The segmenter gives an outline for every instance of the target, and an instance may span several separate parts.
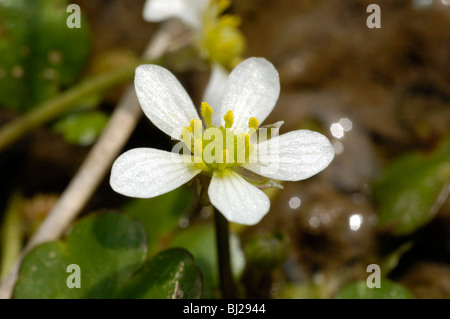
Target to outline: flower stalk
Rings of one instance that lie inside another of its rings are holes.
[[[219,278],[222,295],[222,298],[227,299],[233,299],[237,298],[236,287],[233,279],[231,267],[231,263],[229,237],[229,225],[228,221],[218,210],[214,209],[214,218],[216,234],[216,242],[218,262]]]

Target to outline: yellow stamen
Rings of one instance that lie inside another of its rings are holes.
[[[212,118],[213,110],[206,102],[202,102],[201,107],[201,113],[205,121],[207,128],[212,127]]]
[[[189,127],[184,127],[182,130],[181,137],[183,141],[189,149],[191,152],[192,150],[192,146],[191,148],[192,142],[191,128]]]
[[[231,109],[225,114],[224,118],[225,124],[225,128],[231,128],[234,122],[234,115]]]
[[[181,138],[188,147],[193,156],[195,167],[209,174],[214,171],[224,171],[247,162],[252,154],[255,148],[253,144],[255,144],[254,138],[260,122],[254,117],[250,117],[248,121],[248,133],[242,133],[234,132],[233,126],[235,117],[232,110],[228,110],[224,117],[224,125],[218,128],[212,124],[213,109],[204,101],[201,106],[201,113],[205,120],[207,127],[204,131],[201,119],[194,119],[190,121],[189,126],[182,129],[181,134]]]
[[[249,120],[248,125],[250,129],[252,129],[257,130],[259,125],[259,121],[254,117],[250,117]]]

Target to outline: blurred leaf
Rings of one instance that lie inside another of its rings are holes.
[[[97,139],[106,125],[109,117],[104,113],[99,111],[87,111],[72,114],[60,120],[54,125],[54,129],[58,132],[63,134],[65,140],[71,143],[85,146],[90,145]]]
[[[184,249],[175,248],[169,249],[158,254],[149,261],[145,263],[136,276],[134,276],[119,295],[120,298],[170,299],[185,299],[200,298],[202,290],[202,278],[201,273],[198,268],[193,262],[193,257]]]
[[[181,288],[184,294],[178,293],[177,296],[192,297],[199,296],[201,292],[201,274],[193,264],[192,258],[187,251],[167,251],[144,263],[147,254],[145,231],[139,222],[119,213],[92,214],[75,225],[65,241],[56,241],[42,244],[30,252],[25,258],[20,269],[19,278],[14,291],[14,298],[117,298],[128,297],[143,298],[155,296],[164,297],[170,297]],[[68,288],[67,281],[71,275],[67,267],[72,264],[78,265],[80,270],[80,288]]]
[[[29,253],[23,261],[18,282],[14,294],[16,298],[105,298],[112,297],[120,282],[127,279],[142,265],[146,256],[145,233],[140,223],[117,213],[95,214],[83,219],[74,227],[68,236],[66,242],[58,241],[42,244]],[[71,264],[76,264],[80,266],[81,272],[81,289],[74,288],[69,289],[66,284],[66,279],[71,274],[66,272],[67,266]]]
[[[278,289],[274,289],[274,293],[273,298],[276,299],[321,299],[320,292],[320,288],[316,285],[310,282],[305,282],[299,283],[293,282],[295,283],[287,283],[279,284],[280,288]]]
[[[281,265],[285,260],[287,256],[287,249],[285,241],[282,234],[277,232],[273,233],[267,232],[253,234],[247,241],[245,249],[245,254],[247,262],[255,270],[268,273],[272,270]]]
[[[219,278],[217,270],[218,266],[215,234],[215,230],[212,224],[203,224],[189,227],[178,234],[171,243],[171,247],[181,247],[186,249],[191,252],[195,259],[196,263],[202,271],[204,279],[204,287],[203,298],[214,298],[218,296]],[[240,246],[238,237],[232,234],[230,239],[231,261],[231,265],[234,277],[239,278],[243,271],[245,260]]]
[[[379,215],[378,226],[383,229],[386,229],[396,235],[407,235],[413,232],[431,220],[435,215],[444,201],[448,193],[448,184],[450,180],[450,148],[448,145],[450,140],[448,137],[443,143],[435,152],[426,155],[419,153],[414,153],[403,156],[392,162],[390,166],[386,169],[380,181],[374,185],[374,197],[378,204],[379,208]]]
[[[148,254],[150,256],[162,249],[167,247],[169,238],[173,236],[172,232],[177,229],[181,218],[190,210],[196,202],[196,197],[193,188],[185,185],[170,192],[154,198],[146,199],[133,199],[123,206],[123,210],[126,214],[139,220],[143,225],[147,232]]]
[[[413,297],[409,290],[401,285],[385,279],[383,279],[380,288],[369,288],[364,280],[352,283],[345,286],[336,294],[335,298],[340,299],[412,299]]]
[[[67,18],[70,14],[66,12],[69,2],[65,0],[14,0],[14,1],[0,1],[0,65],[0,105],[7,108],[24,111],[56,94],[63,87],[67,87],[76,81],[84,67],[89,54],[90,36],[86,21],[82,21],[81,28],[68,29],[66,22]]]

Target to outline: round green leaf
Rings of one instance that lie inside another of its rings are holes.
[[[447,145],[450,139],[446,139],[440,148],[433,153],[427,155],[416,153],[405,155],[393,162],[385,171],[381,179],[374,186],[373,193],[378,206],[379,215],[378,224],[379,228],[390,231],[393,235],[407,235],[413,232],[427,223],[435,216],[447,196],[449,191],[448,187],[450,179],[450,149]]]
[[[46,243],[37,247],[28,254],[23,261],[18,280],[14,292],[14,298],[111,298],[119,285],[139,268],[145,260],[146,252],[146,240],[145,233],[140,223],[117,213],[107,213],[103,214],[92,215],[80,221],[72,230],[65,243],[61,241]],[[68,266],[74,264],[80,267],[80,276],[81,288],[68,288],[66,281],[72,272],[67,272]]]
[[[147,252],[145,231],[140,222],[121,214],[111,212],[100,214],[93,214],[83,219],[73,227],[65,242],[59,241],[45,243],[35,248],[24,258],[14,292],[14,298],[143,298],[192,298],[200,296],[202,285],[201,273],[193,263],[192,257],[186,250],[176,250],[163,252],[145,263]]]
[[[152,256],[162,249],[167,247],[168,238],[171,237],[174,230],[178,229],[180,220],[193,206],[196,202],[196,197],[192,187],[186,186],[182,186],[170,192],[154,198],[146,199],[133,199],[123,206],[123,211],[129,216],[135,218],[141,222],[146,230],[147,234],[148,250],[148,255]]]
[[[199,269],[193,262],[193,257],[186,250],[178,248],[166,250],[158,254],[146,263],[119,294],[118,297],[123,298],[167,299],[187,299],[200,298],[203,285],[201,274]]]

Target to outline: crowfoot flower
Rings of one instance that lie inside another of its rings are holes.
[[[282,135],[272,134],[263,138],[259,138],[263,129],[259,126],[268,116],[278,100],[280,89],[278,73],[271,63],[262,58],[250,58],[240,63],[230,74],[224,88],[221,103],[212,107],[204,101],[201,106],[202,122],[190,98],[173,74],[164,68],[156,65],[141,65],[136,70],[135,84],[136,92],[144,112],[153,124],[178,142],[173,153],[149,148],[140,148],[127,151],[114,162],[111,173],[110,184],[115,191],[127,196],[145,198],[151,198],[170,191],[182,185],[201,173],[211,178],[208,190],[208,195],[211,203],[231,222],[249,225],[256,224],[270,209],[270,200],[263,191],[249,182],[248,174],[242,174],[243,171],[275,180],[296,181],[309,178],[327,167],[334,157],[334,150],[328,139],[320,133],[307,130],[296,130]]]
[[[223,14],[226,9],[231,5],[231,0],[147,0],[144,7],[143,13],[144,19],[150,22],[159,22],[171,18],[178,18],[187,26],[193,30],[194,37],[202,55],[208,59],[214,64],[219,64],[227,68],[235,66],[241,59],[241,56],[245,49],[246,43],[245,38],[238,28],[241,22],[237,15]]]

